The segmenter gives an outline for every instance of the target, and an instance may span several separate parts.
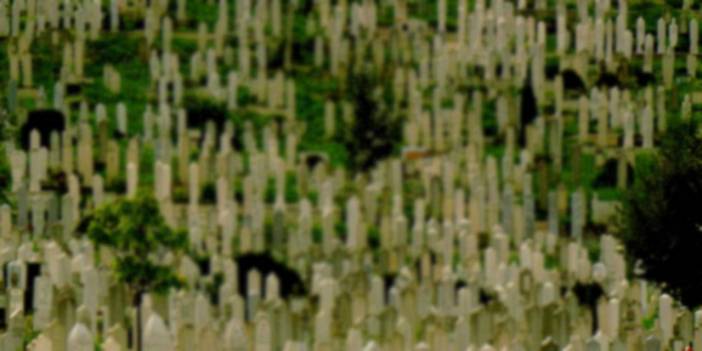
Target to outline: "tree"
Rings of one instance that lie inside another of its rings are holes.
[[[351,99],[353,103],[355,119],[342,137],[342,141],[349,153],[350,168],[355,171],[366,171],[374,167],[377,162],[392,155],[402,139],[402,121],[400,117],[392,114],[387,107],[388,103],[382,100],[382,89],[375,79],[366,74],[351,77],[349,86]]]
[[[702,199],[702,137],[699,132],[699,123],[687,121],[673,123],[662,140],[658,151],[638,161],[634,184],[625,195],[620,232],[620,236],[629,255],[630,261],[639,263],[642,269],[643,278],[660,283],[664,290],[689,307],[699,306],[702,302],[702,271],[696,268],[702,264],[702,213],[699,209]]]
[[[185,233],[170,229],[162,217],[156,200],[148,195],[140,194],[133,199],[123,198],[97,209],[87,223],[87,235],[96,247],[108,247],[115,257],[114,270],[118,279],[128,286],[133,305],[137,308],[137,344],[141,350],[141,324],[140,307],[143,294],[147,292],[165,293],[170,288],[180,286],[181,282],[171,265],[159,259],[169,252],[176,255],[184,253],[187,247],[187,238]]]

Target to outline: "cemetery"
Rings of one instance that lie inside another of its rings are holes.
[[[702,350],[702,265],[702,206],[702,135],[697,121],[702,117],[702,69],[698,65],[702,3],[691,0],[0,0],[0,351],[339,351],[657,351]]]

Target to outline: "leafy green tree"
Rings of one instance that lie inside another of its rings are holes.
[[[702,271],[696,268],[702,264],[702,213],[699,209],[702,202],[702,136],[697,122],[685,121],[673,123],[661,141],[659,151],[637,161],[636,177],[634,183],[625,196],[622,212],[620,235],[631,261],[639,263],[645,279],[660,283],[664,290],[689,307],[699,306],[702,302]]]
[[[172,266],[162,261],[160,257],[169,252],[176,255],[184,254],[187,249],[187,238],[184,232],[175,231],[168,227],[160,213],[158,204],[152,196],[140,193],[133,199],[123,198],[98,208],[87,224],[87,235],[96,247],[108,247],[115,257],[113,269],[118,279],[128,286],[132,302],[139,312],[143,294],[147,292],[164,293],[170,288],[180,286],[181,282]],[[141,346],[141,326],[139,324],[137,339]],[[141,316],[137,317],[137,323],[141,322]]]

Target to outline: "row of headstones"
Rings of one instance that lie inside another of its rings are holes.
[[[82,50],[78,50],[84,46],[82,45],[76,45],[74,50],[70,50],[70,46],[65,46],[64,51],[70,53],[63,56],[67,56],[67,61],[76,61],[75,67],[76,71],[81,72],[82,70],[82,64],[78,63],[83,61],[83,57]],[[248,77],[248,67],[251,66],[245,63],[249,62],[248,57],[248,45],[241,45],[239,49],[240,64],[240,68],[242,72],[242,77]],[[172,34],[172,25],[169,25],[170,22],[167,18],[164,22],[165,24],[163,29],[164,45],[164,52],[170,52],[170,45]],[[259,64],[258,63],[259,71],[265,71],[265,64],[260,64],[265,61],[266,53],[266,48],[263,46],[258,46],[261,48],[256,50]],[[696,51],[696,41],[695,39],[697,31],[693,29],[697,28],[697,27],[694,21],[690,25],[691,46],[690,51],[693,58]],[[669,35],[672,39],[673,37],[671,45],[674,45],[677,41],[674,39],[677,38],[677,32],[675,23],[672,23],[669,31],[670,33]],[[544,26],[542,24],[537,31],[539,37],[537,41],[538,42],[543,44],[545,41]],[[434,43],[440,45],[435,49],[435,53],[440,57],[444,51],[440,48],[443,46],[440,41]],[[659,22],[659,42],[664,42],[665,30],[661,31],[661,22]],[[27,78],[32,76],[29,72],[25,72],[24,77],[25,75],[25,82],[30,82],[31,85],[31,79]],[[518,62],[527,62],[527,57],[523,57],[514,61]],[[637,25],[637,31],[640,35],[642,26],[640,24],[640,20]],[[543,81],[543,77],[534,77],[534,80],[539,82]],[[525,31],[519,30],[514,30],[515,34],[524,33]],[[521,40],[516,40],[517,45],[520,45],[525,41]],[[528,33],[534,33],[534,29],[531,29],[526,31]],[[330,47],[334,51],[337,45],[335,44]],[[528,52],[528,50],[522,50],[518,49],[517,52]],[[331,57],[337,57],[340,55],[332,53]],[[665,64],[663,72],[671,72],[673,71],[665,69]],[[24,64],[23,67],[30,67],[32,64]],[[489,40],[486,40],[486,45],[494,41]],[[75,58],[73,59],[69,58],[74,55],[72,54],[75,53]],[[31,57],[30,59],[25,59],[22,61],[31,61]],[[475,21],[475,23],[483,23],[480,21]],[[539,72],[543,70],[536,70],[533,72]],[[638,42],[642,42],[643,40],[637,39]],[[443,80],[440,75],[438,80]],[[669,83],[670,79],[669,79],[664,80]],[[602,41],[596,40],[593,42],[600,42]],[[480,30],[476,33],[483,33]],[[622,20],[617,22],[622,24]],[[477,42],[482,42],[482,40],[477,40]],[[439,86],[443,86],[445,84],[439,84]],[[595,26],[596,29],[601,27]],[[336,42],[337,41],[332,41],[332,44]],[[437,61],[442,62],[442,60],[440,59]],[[217,51],[221,54],[221,50]],[[477,12],[478,15],[482,12]],[[650,64],[645,65],[650,67]],[[210,68],[209,70],[211,73],[212,71]],[[662,27],[666,27],[663,24]],[[491,31],[485,31],[489,33]],[[200,38],[199,41],[203,41]],[[391,46],[392,49],[395,46]],[[594,51],[600,51],[599,49]],[[541,91],[538,88],[537,91]],[[664,60],[667,61],[672,61],[670,60]],[[339,7],[342,9],[344,7]],[[620,26],[618,23],[618,28]],[[663,76],[668,76],[667,74]],[[670,84],[665,84],[668,86]],[[28,69],[31,71],[31,68]],[[530,28],[534,28],[530,26]]]
[[[357,233],[358,232],[354,229],[353,229],[349,232],[353,235],[350,235],[350,239],[349,244],[351,248],[355,247],[354,243],[363,241],[359,239],[355,233]],[[353,216],[354,211],[353,210],[349,216],[349,223],[355,223],[359,222],[359,220],[354,218],[354,214]],[[489,271],[490,271],[494,272],[496,268],[485,268]],[[357,206],[352,205],[347,207],[351,209],[352,209],[356,207]],[[486,267],[494,267],[494,265],[486,264]]]
[[[236,84],[237,78],[236,74],[230,74],[228,81],[229,83],[227,90],[228,91],[227,98],[229,106],[234,106],[237,104],[233,98],[236,94]],[[217,82],[219,79],[210,79],[210,82],[208,82],[208,86],[212,95],[217,96],[221,96],[218,89],[217,90],[218,83],[210,83],[213,82]],[[644,136],[649,136],[644,138],[644,145],[651,145],[652,136],[651,128],[643,128],[643,130],[648,132],[644,133]],[[630,145],[631,143],[632,137],[630,137],[634,133],[630,132],[633,128],[626,128],[626,135],[629,137],[625,138],[625,144]],[[161,88],[159,91],[160,101],[163,101],[166,94],[162,93],[165,89]],[[208,64],[208,69],[210,72],[209,76],[213,76],[212,75],[214,68],[211,68],[215,65]],[[605,130],[605,133],[598,133],[599,136],[607,135],[606,128],[600,126],[599,130]],[[178,89],[176,88],[180,85],[176,84],[174,89],[176,90],[175,96],[181,95],[177,93]],[[123,129],[125,123],[119,123],[118,125]],[[641,123],[644,127],[651,124],[649,123]],[[632,125],[631,123],[627,123],[624,125],[628,126]],[[279,97],[276,101],[283,101]],[[278,78],[276,81],[279,82],[282,80]],[[274,86],[280,87],[280,83]],[[274,94],[274,96],[280,96],[280,94]],[[649,115],[650,114],[644,113],[643,116]],[[165,84],[160,84],[161,87],[165,86]],[[644,122],[649,119],[643,118]],[[598,140],[604,139],[601,136]],[[277,89],[278,91],[282,91],[281,89]],[[164,60],[165,63],[169,60]],[[208,60],[209,63],[213,60]],[[288,97],[292,95],[289,93]],[[270,101],[274,101],[272,98]],[[120,119],[124,121],[124,118]],[[263,90],[261,89],[255,89],[258,90]],[[580,124],[583,125],[582,121]],[[109,81],[113,79],[108,79]],[[616,121],[616,117],[614,120]],[[151,65],[154,66],[154,64]]]
[[[664,296],[661,301],[661,307],[660,305],[661,311],[659,312],[661,315],[661,319],[662,323],[667,323],[666,321],[670,321],[671,315],[670,304],[670,300],[668,297]],[[611,338],[603,334],[598,333],[588,344],[592,344],[592,341],[596,341],[600,346],[605,345],[609,342],[606,340],[616,340],[616,335]],[[321,323],[325,323],[326,320],[324,316],[324,312],[327,309],[320,309],[320,311],[317,315],[317,328],[323,328]],[[371,296],[382,296],[382,282],[380,286],[378,283],[371,285],[375,287],[370,290],[376,293],[371,292]],[[316,329],[317,333],[321,334],[323,335],[316,335],[315,338],[321,338],[321,340],[326,340],[325,333],[324,329]],[[672,332],[672,325],[671,323],[669,331],[666,332],[664,328],[663,332],[663,336],[664,340],[669,339],[672,334],[665,334]],[[460,328],[455,332],[460,333],[463,328],[470,328],[461,324],[461,318],[455,328]],[[382,302],[378,302],[374,305],[371,298],[371,304],[369,307],[375,306],[378,308],[384,304]],[[482,320],[484,321],[478,322],[484,325],[478,329],[490,328],[483,324],[487,320]],[[612,324],[616,325],[618,322],[610,322],[608,325],[611,331]],[[323,291],[330,291],[335,290],[328,286]],[[611,316],[606,318],[620,318],[616,314]],[[328,301],[329,297],[322,297],[322,301]],[[374,314],[373,309],[369,310],[371,316],[375,315]],[[615,307],[614,311],[616,311],[616,301],[614,301]],[[323,307],[327,303],[322,302]],[[321,287],[324,288],[325,284],[322,284]],[[374,282],[379,282],[379,280],[374,280]],[[260,321],[257,317],[256,322]],[[149,333],[147,330],[146,334],[149,335]],[[79,310],[79,316],[81,313],[79,308]],[[408,320],[404,320],[405,324]],[[148,321],[146,324],[148,329]],[[86,327],[84,325],[81,329]],[[609,331],[612,333],[617,333],[615,332]],[[329,319],[329,316],[325,317]],[[369,328],[373,328],[370,325]],[[69,341],[71,338],[69,335]],[[203,299],[199,301],[204,301]],[[204,303],[206,304],[206,300]],[[149,339],[147,336],[147,340]],[[377,309],[374,310],[377,311]],[[669,325],[665,324],[663,325]],[[73,334],[73,332],[70,333]],[[70,340],[69,343],[70,346]],[[229,340],[231,339],[226,339]]]
[[[446,221],[455,218],[459,223],[471,213],[471,233],[477,233],[499,223],[510,233],[516,232],[529,238],[534,234],[535,220],[531,175],[517,172],[517,177],[524,180],[522,191],[524,204],[519,206],[513,188],[508,181],[501,193],[497,181],[497,168],[489,162],[487,177],[489,181],[485,183],[481,175],[472,177],[470,185],[476,189],[471,195],[467,204],[463,188],[454,189],[450,180],[455,178],[455,174],[447,172],[449,182],[444,184],[444,189],[435,181],[430,184],[428,200],[415,199],[414,228],[423,228],[425,207],[429,203],[434,207],[443,207]],[[65,230],[70,230],[80,214],[78,206],[81,202],[80,180],[75,174],[69,173],[66,194],[62,196],[60,204],[63,209],[59,211],[58,196],[29,195],[40,189],[26,188],[23,171],[26,163],[22,151],[13,151],[11,155],[14,184],[19,199],[18,227],[23,228],[27,223],[28,213],[31,207],[34,233],[42,233],[45,226],[43,213],[49,213],[48,219],[59,222],[64,220]],[[244,175],[243,215],[263,219],[256,211],[263,200],[264,180],[268,178],[264,159],[260,156],[252,158],[251,174]],[[363,198],[363,207],[359,206],[359,200],[354,197],[349,198],[346,207],[346,219],[352,223],[360,222],[359,217],[376,218],[378,211],[377,185],[369,184],[369,197]],[[217,176],[216,189],[216,208],[222,218],[238,218],[230,181],[223,177],[224,173]],[[159,161],[154,164],[155,169],[154,188],[156,197],[169,209],[168,203],[173,200],[171,166]],[[191,162],[187,170],[189,185],[189,206],[188,217],[199,216],[198,206],[203,184],[200,179],[203,174],[202,164]],[[579,191],[573,194],[570,204],[573,236],[580,237],[587,218],[585,196]],[[126,196],[134,196],[139,180],[137,165],[138,145],[132,142],[128,154]],[[552,233],[558,233],[558,218],[567,203],[567,196],[562,192],[549,195],[549,228]],[[276,181],[276,203],[273,213],[278,215],[280,221],[285,222],[286,212],[280,203],[285,186],[285,170],[282,163],[274,163],[273,174]],[[39,184],[46,175],[46,152],[43,148],[33,153],[38,156],[32,157],[30,183]],[[335,212],[334,206],[327,200],[333,197],[333,189],[342,186],[324,182],[321,189],[322,200],[319,206],[321,215]],[[105,197],[104,181],[100,175],[95,175],[91,178],[93,194],[93,206],[99,206]],[[303,201],[299,211],[301,219],[311,217],[309,202]],[[399,201],[394,203],[391,213],[399,214],[403,211]],[[383,217],[395,222],[399,220],[410,225],[400,214],[392,217]],[[230,232],[237,224],[219,223]],[[393,198],[402,195],[396,189]],[[357,233],[361,229],[351,229],[349,233]],[[224,169],[227,165],[220,165],[216,169]],[[7,218],[8,227],[13,222]],[[349,240],[354,241],[352,235]]]

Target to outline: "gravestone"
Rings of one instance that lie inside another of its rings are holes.
[[[144,350],[163,351],[174,350],[174,342],[170,332],[159,315],[153,312],[147,321],[144,329],[143,344]]]
[[[67,350],[84,351],[94,351],[94,344],[93,337],[89,329],[84,324],[79,322],[73,326],[69,334],[67,342]]]
[[[662,349],[662,344],[660,340],[656,337],[652,335],[650,335],[645,339],[644,344],[644,351],[661,351]]]

